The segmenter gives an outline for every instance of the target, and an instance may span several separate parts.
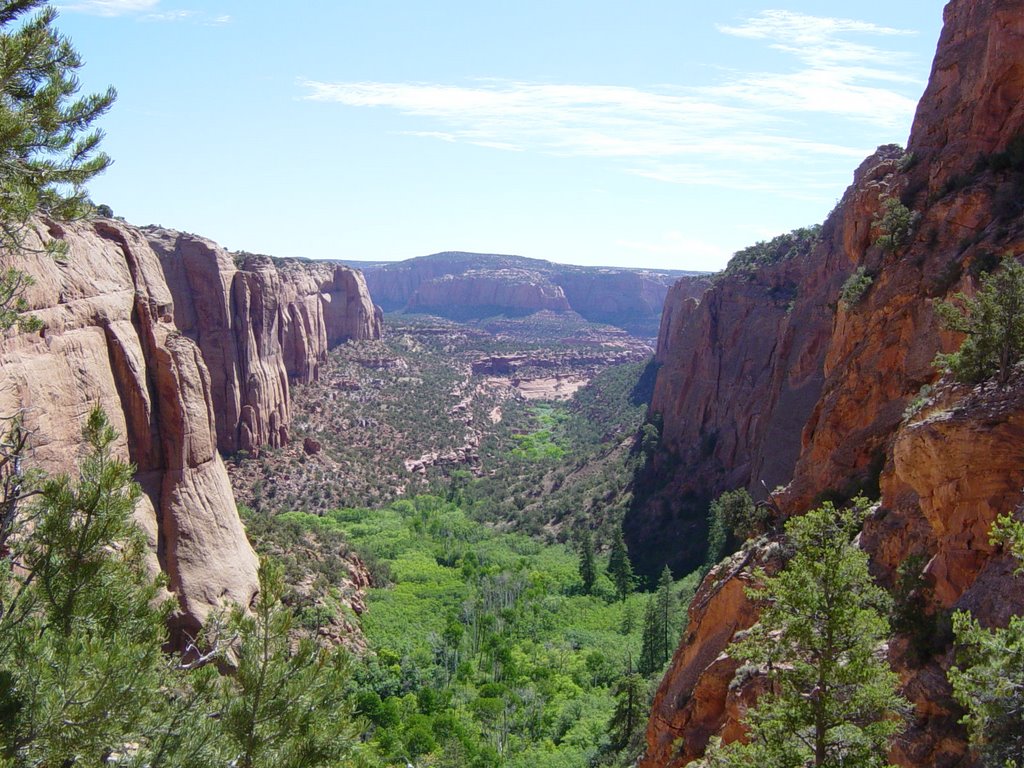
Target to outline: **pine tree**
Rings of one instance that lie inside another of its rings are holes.
[[[885,766],[888,741],[904,727],[899,716],[908,704],[896,693],[899,681],[882,656],[881,649],[889,628],[884,614],[887,597],[869,575],[867,555],[851,542],[867,506],[859,499],[856,510],[838,511],[830,503],[788,522],[786,531],[798,550],[788,566],[775,577],[764,577],[764,587],[753,593],[764,605],[760,623],[742,640],[731,647],[730,654],[766,671],[772,688],[745,717],[750,743],[710,747],[707,755],[709,766],[736,768],[759,765],[787,768],[856,766],[870,768]]]
[[[661,669],[670,658],[674,650],[675,605],[672,592],[673,580],[667,564],[663,569],[656,591],[649,599],[645,611],[642,636],[642,646],[640,658],[638,662],[638,671],[645,676],[649,676]]]
[[[646,680],[632,668],[631,662],[627,659],[625,674],[617,682],[614,689],[615,707],[608,724],[611,748],[619,753],[626,750],[633,752],[638,750],[642,729],[646,722],[649,703]]]
[[[662,665],[659,652],[661,633],[659,623],[658,609],[655,596],[651,595],[646,604],[643,618],[641,644],[641,650],[637,665],[637,672],[646,678],[655,673]]]
[[[628,552],[621,527],[616,527],[614,535],[607,570],[615,588],[617,597],[624,601],[633,588],[634,584],[634,575]]]
[[[90,126],[109,108],[115,97],[115,91],[75,98],[80,85],[76,73],[83,63],[68,39],[52,27],[57,13],[42,0],[0,0],[0,163],[4,169],[0,179],[0,250],[16,254],[23,249],[30,218],[37,213],[61,220],[82,216],[91,209],[85,190],[86,182],[109,166],[110,158],[98,150],[102,134]],[[20,314],[26,309],[24,292],[32,280],[21,270],[12,267],[0,272],[0,330],[16,324],[31,328],[39,326]],[[47,247],[54,254],[62,252],[59,241]]]
[[[591,594],[596,581],[597,576],[595,554],[592,535],[589,530],[585,530],[580,534],[579,545],[579,572],[585,594]]]
[[[5,608],[0,618],[0,756],[11,766],[46,766],[101,765],[139,740],[145,713],[154,710],[169,667],[160,647],[166,642],[167,603],[154,605],[160,586],[149,577],[144,559],[145,541],[130,517],[141,492],[132,480],[133,468],[111,456],[116,434],[98,408],[90,414],[83,434],[90,453],[81,461],[77,482],[64,475],[45,481],[39,501],[30,511],[34,526],[11,538],[11,551],[0,574],[0,601]]]
[[[1024,357],[1024,267],[1013,256],[1005,256],[996,272],[983,275],[977,296],[972,299],[958,293],[957,298],[964,308],[943,302],[937,303],[936,308],[947,329],[967,335],[957,352],[937,355],[936,365],[951,372],[957,380],[969,383],[978,383],[994,376],[1001,387],[1008,382],[1013,366]]]
[[[957,663],[948,673],[956,699],[968,712],[962,721],[968,728],[972,747],[986,764],[1003,768],[1024,768],[1024,616],[1013,616],[1006,628],[984,628],[966,612],[956,612],[953,617],[953,628],[958,650]],[[1010,514],[999,517],[992,530],[992,542],[1002,545],[1024,564],[1024,522]]]
[[[264,558],[259,569],[260,594],[251,615],[237,608],[230,623],[237,635],[237,668],[233,675],[223,678],[221,722],[233,765],[243,768],[312,768],[337,765],[352,755],[356,748],[356,737],[346,699],[347,661],[342,649],[327,651],[306,638],[294,645],[289,636],[293,614],[280,603],[284,588],[283,568]]]

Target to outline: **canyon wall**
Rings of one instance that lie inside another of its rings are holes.
[[[744,274],[720,277],[699,305],[668,299],[658,346],[659,372],[653,408],[663,419],[663,447],[657,461],[670,489],[709,496],[740,485],[763,497],[765,485],[788,484],[775,498],[785,514],[798,514],[824,497],[843,500],[862,490],[882,502],[860,536],[880,583],[892,587],[898,567],[913,555],[923,559],[932,612],[969,608],[985,625],[1004,625],[1011,614],[1024,611],[1024,589],[1007,558],[988,543],[987,530],[996,516],[1019,506],[1024,477],[1020,444],[1024,410],[1024,383],[1018,375],[1007,388],[942,384],[931,394],[921,386],[936,383],[935,354],[955,348],[960,339],[942,329],[934,308],[938,300],[976,291],[980,275],[996,266],[999,255],[1024,253],[1024,3],[1020,0],[955,0],[949,3],[930,81],[918,108],[906,155],[885,147],[858,169],[853,185],[822,229],[821,242],[806,254]],[[656,696],[641,767],[682,766],[699,758],[710,735],[738,738],[741,713],[751,700],[744,686],[730,686],[735,665],[724,655],[734,632],[750,627],[757,614],[741,588],[752,577],[748,563],[712,570],[692,607],[689,627]],[[894,636],[888,650],[915,710],[906,733],[895,742],[891,759],[900,766],[972,765],[944,673],[953,660],[948,640],[924,659],[913,658],[908,637]],[[915,213],[913,232],[893,249],[877,244],[886,197],[898,199]],[[632,511],[635,545],[666,525],[653,505]],[[840,301],[842,282],[860,266],[872,280],[862,295]],[[920,411],[906,411],[916,398]]]
[[[21,413],[32,436],[29,462],[50,472],[73,472],[82,448],[81,428],[91,408],[100,404],[119,433],[118,454],[134,463],[145,496],[135,514],[153,550],[152,568],[164,571],[180,606],[171,623],[178,639],[194,634],[210,613],[227,603],[249,604],[257,591],[257,561],[240,522],[227,473],[218,451],[279,441],[288,423],[288,378],[312,377],[331,339],[378,335],[380,326],[359,276],[343,267],[285,265],[276,273],[268,261],[251,270],[238,269],[228,255],[206,240],[164,231],[147,231],[102,219],[70,225],[37,222],[24,255],[0,254],[0,267],[16,266],[34,279],[26,294],[31,312],[45,325],[40,333],[5,332],[0,339],[0,415]],[[68,242],[68,256],[58,261],[42,253],[42,244],[53,238]]]
[[[212,242],[194,235],[150,227],[144,233],[160,259],[174,303],[174,322],[179,330],[199,345],[211,374],[219,450],[257,452],[262,445],[277,447],[288,442],[289,406],[289,381],[307,382],[315,380],[328,348],[349,339],[379,338],[382,323],[359,274],[339,264],[270,259],[264,256],[244,255],[236,258]]]
[[[354,263],[362,268],[374,300],[387,310],[427,311],[456,319],[500,313],[525,314],[545,310],[562,312],[574,311],[589,321],[613,324],[639,336],[650,338],[655,335],[662,306],[669,288],[682,275],[681,284],[690,296],[700,296],[708,284],[706,276],[696,273],[573,266],[516,256],[447,252],[394,263]]]

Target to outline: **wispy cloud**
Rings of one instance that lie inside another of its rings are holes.
[[[411,134],[502,149],[613,159],[632,173],[675,183],[708,184],[736,188],[778,187],[776,182],[765,182],[765,167],[787,166],[787,188],[797,176],[807,189],[835,187],[829,172],[817,168],[823,160],[857,161],[869,148],[816,137],[812,116],[845,125],[861,124],[879,135],[908,127],[916,104],[911,94],[921,85],[908,75],[910,57],[868,44],[864,39],[893,38],[913,33],[849,19],[815,17],[784,11],[767,11],[733,25],[717,27],[723,35],[763,42],[795,59],[799,65],[784,72],[724,72],[719,83],[704,87],[665,86],[644,88],[481,79],[465,84],[301,81],[306,99],[358,107],[391,108],[407,116],[433,121],[435,125],[404,131]]]
[[[80,2],[57,5],[62,10],[104,16],[118,16],[137,13],[149,10],[156,7],[160,0],[86,0]]]
[[[223,26],[231,21],[231,17],[225,14],[213,15],[206,12],[188,9],[159,9],[160,0],[82,0],[78,2],[58,4],[58,8],[63,11],[108,17],[131,16],[141,21],[154,22],[176,22],[189,21],[207,26]]]

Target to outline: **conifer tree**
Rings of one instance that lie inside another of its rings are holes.
[[[579,545],[579,572],[585,594],[591,594],[596,581],[597,575],[593,539],[590,531],[585,529],[580,536]]]
[[[959,293],[956,298],[963,308],[942,301],[935,306],[947,329],[966,334],[966,339],[956,352],[937,355],[936,365],[951,372],[957,380],[974,384],[995,376],[1000,387],[1007,383],[1014,365],[1024,357],[1024,266],[1011,256],[1007,255],[996,272],[982,275],[980,291],[973,299]]]
[[[648,676],[659,670],[671,657],[674,650],[673,628],[675,624],[675,609],[672,591],[673,582],[670,570],[666,564],[661,574],[656,592],[650,596],[645,612],[642,639],[642,648],[637,670],[643,675]]]
[[[116,434],[100,409],[91,412],[83,434],[90,453],[82,459],[77,482],[64,475],[46,481],[32,513],[34,528],[11,537],[12,548],[0,571],[0,699],[3,711],[0,720],[0,756],[11,766],[45,766],[101,765],[139,740],[145,712],[152,711],[166,679],[167,663],[161,648],[166,639],[167,604],[154,605],[160,586],[149,577],[144,560],[145,543],[131,516],[141,491],[132,480],[133,468],[111,455]]]
[[[80,86],[76,73],[83,63],[68,39],[52,27],[57,13],[42,0],[0,0],[0,166],[0,250],[15,254],[23,249],[30,218],[37,213],[61,220],[82,216],[91,209],[84,187],[89,180],[109,166],[110,158],[98,149],[103,134],[91,126],[113,104],[115,91],[76,98]],[[23,271],[11,265],[0,273],[0,330],[16,324],[31,328],[38,325],[20,315],[26,307],[23,293],[32,281]],[[59,241],[46,248],[56,254],[63,252]]]
[[[231,624],[238,637],[236,672],[223,680],[220,718],[232,764],[242,768],[311,768],[339,765],[356,751],[356,739],[346,698],[347,662],[342,649],[324,650],[307,638],[294,645],[288,635],[293,621],[291,612],[280,603],[284,588],[283,568],[264,558],[259,569],[260,594],[251,614],[236,608]]]
[[[627,750],[634,751],[638,748],[643,726],[646,722],[648,705],[647,684],[645,679],[632,668],[631,661],[627,659],[625,673],[614,686],[615,707],[608,725],[611,747],[618,752]]]
[[[777,576],[764,578],[764,587],[752,593],[764,602],[760,623],[742,640],[733,645],[729,653],[765,671],[772,687],[745,716],[749,744],[712,745],[707,752],[707,764],[716,768],[738,768],[758,765],[787,768],[856,766],[874,768],[888,765],[886,757],[889,740],[903,729],[900,714],[908,705],[897,693],[898,679],[880,652],[889,627],[884,613],[887,597],[869,575],[867,555],[851,542],[867,506],[860,499],[855,510],[839,511],[829,504],[787,522],[786,531],[798,550],[792,560]]]
[[[958,649],[957,663],[948,673],[956,699],[967,712],[962,722],[967,726],[972,747],[983,760],[983,764],[1007,768],[1024,768],[1024,616],[1011,617],[1007,628],[984,628],[965,611],[953,614],[953,627]],[[992,542],[1002,545],[1022,562],[1018,577],[1024,569],[1024,522],[1008,514],[1000,517],[992,528]]]
[[[616,527],[614,535],[607,570],[615,587],[617,597],[624,601],[633,588],[634,584],[634,575],[632,566],[624,539],[621,527]]]

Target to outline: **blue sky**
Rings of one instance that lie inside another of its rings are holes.
[[[942,0],[828,2],[776,0],[496,1],[305,0],[289,3],[256,0],[65,0],[58,23],[84,56],[83,87],[92,91],[114,84],[120,97],[103,124],[114,166],[92,185],[93,197],[137,225],[154,223],[201,234],[235,250],[317,258],[402,259],[444,250],[512,253],[568,263],[716,270],[741,246],[823,219],[847,186],[858,163],[880,143],[906,143],[917,99],[925,86],[941,25]]]

